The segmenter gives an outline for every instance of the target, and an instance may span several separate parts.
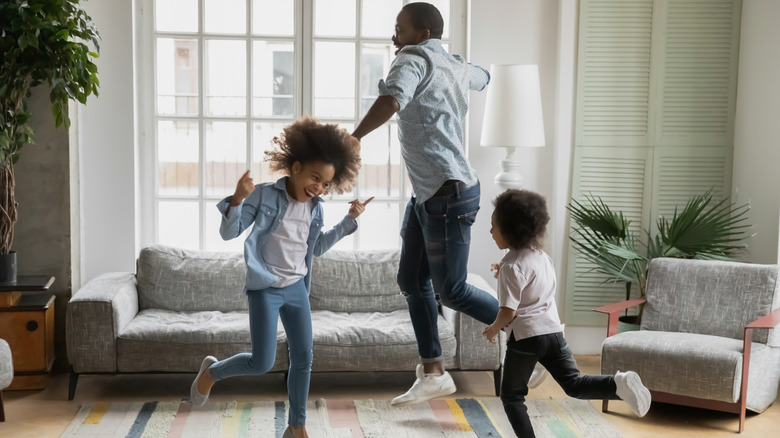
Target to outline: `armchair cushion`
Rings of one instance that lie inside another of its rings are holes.
[[[674,394],[733,403],[738,401],[741,384],[743,341],[719,336],[641,330],[621,333],[606,339],[602,349],[602,374],[613,374],[618,371],[634,370],[639,374],[648,389]],[[764,344],[754,342],[752,346],[748,381],[762,383],[750,385],[747,408],[757,412],[765,410],[776,397],[780,374],[772,371],[780,361],[780,349],[769,347]]]

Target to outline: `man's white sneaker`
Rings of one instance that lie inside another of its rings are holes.
[[[537,388],[546,378],[548,374],[547,370],[539,363],[537,363],[534,369],[527,385],[529,389]]]
[[[617,395],[628,404],[632,411],[639,417],[644,417],[648,411],[651,403],[651,395],[649,390],[642,384],[640,376],[635,371],[622,372],[618,371],[614,377],[617,390]]]
[[[422,364],[418,364],[416,371],[417,379],[409,390],[404,394],[395,398],[391,401],[391,405],[400,407],[422,402],[434,398],[448,395],[456,392],[456,387],[449,373],[445,371],[443,375],[427,374],[424,373],[424,369]]]

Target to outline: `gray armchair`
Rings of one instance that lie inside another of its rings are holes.
[[[8,387],[12,382],[14,373],[13,371],[12,354],[8,343],[4,340],[0,338],[0,422],[5,422],[5,416],[2,393],[2,390]]]
[[[780,290],[778,283],[778,266],[730,262],[662,258],[651,260],[645,298],[606,306],[595,310],[609,315],[608,336],[602,347],[602,372],[606,374],[630,370],[636,371],[651,392],[653,401],[691,406],[740,414],[739,432],[743,432],[746,408],[759,413],[764,411],[776,398],[780,381],[780,331],[774,329],[780,324]],[[642,304],[644,308],[640,330],[616,334],[617,318],[626,308]],[[608,402],[604,401],[602,410],[607,411]]]

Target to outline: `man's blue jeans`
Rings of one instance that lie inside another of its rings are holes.
[[[472,317],[488,325],[495,321],[498,310],[498,301],[488,293],[466,283],[468,260],[472,226],[476,218],[480,200],[480,183],[447,196],[435,196],[420,204],[413,196],[407,206],[401,229],[402,249],[397,282],[406,297],[422,363],[442,361],[442,351],[438,333],[438,306],[436,295],[440,297],[442,304]]]
[[[264,374],[272,368],[275,362],[277,345],[277,323],[280,316],[287,338],[290,363],[287,383],[290,406],[288,424],[292,426],[304,426],[306,418],[306,405],[309,391],[312,359],[312,323],[310,306],[304,280],[302,280],[283,288],[269,288],[261,290],[248,291],[250,332],[252,345],[252,353],[240,353],[212,365],[209,370],[213,378],[217,381],[236,376],[259,375]]]

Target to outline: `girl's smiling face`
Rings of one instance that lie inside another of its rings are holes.
[[[301,202],[305,202],[315,197],[326,193],[335,174],[335,169],[333,165],[318,161],[309,162],[304,164],[296,160],[292,165],[290,176],[287,182],[286,189],[288,194],[297,201]]]
[[[430,31],[427,29],[415,29],[412,22],[410,13],[402,9],[396,18],[395,33],[392,38],[393,44],[397,49],[395,53],[396,55],[405,45],[414,45],[419,44],[428,39],[430,35]]]

